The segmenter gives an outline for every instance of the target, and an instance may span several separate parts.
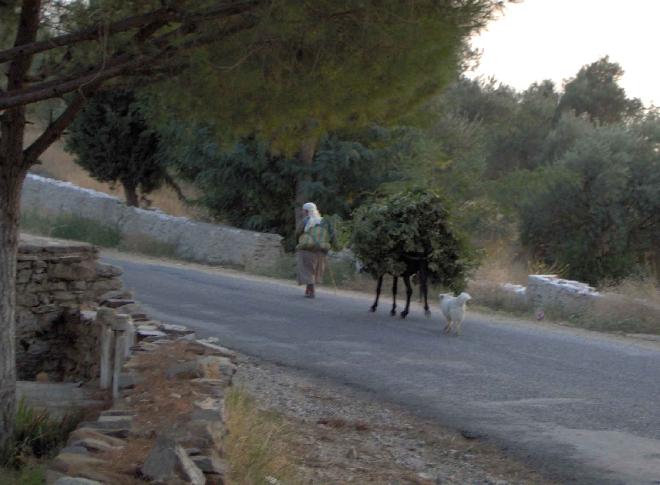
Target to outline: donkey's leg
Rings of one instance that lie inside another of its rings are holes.
[[[397,276],[393,276],[393,282],[392,289],[393,301],[392,308],[390,312],[391,316],[395,316],[396,314],[396,300],[397,292],[398,280]]]
[[[404,311],[401,312],[401,318],[406,318],[409,312],[409,308],[411,299],[413,292],[413,290],[410,281],[410,276],[406,275],[407,276],[403,276],[403,278],[406,288],[406,305]]]
[[[382,275],[377,279],[376,297],[374,302],[370,309],[371,312],[375,312],[377,308],[380,294],[383,280],[383,276]]]
[[[431,314],[428,303],[428,276],[424,267],[420,272],[420,290],[423,295],[424,304],[424,308],[426,317],[430,317]]]

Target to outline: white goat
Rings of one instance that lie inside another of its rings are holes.
[[[456,335],[460,335],[461,325],[465,315],[466,302],[472,299],[468,293],[464,292],[455,297],[450,294],[440,294],[439,296],[440,306],[447,323],[444,329],[444,333],[449,333],[454,329]]]

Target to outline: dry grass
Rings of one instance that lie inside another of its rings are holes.
[[[34,168],[34,172],[43,175],[70,182],[78,186],[103,192],[117,197],[124,200],[124,193],[120,186],[113,187],[109,184],[99,182],[90,177],[87,172],[75,163],[71,154],[65,152],[63,142],[59,141],[52,145],[41,157],[42,163]],[[200,212],[180,200],[172,189],[168,187],[164,187],[149,195],[148,199],[152,201],[151,206],[158,208],[171,215],[195,218],[201,217]],[[26,143],[34,140],[40,133],[38,128],[32,127],[26,131]],[[189,185],[183,184],[182,189],[188,197],[194,197],[194,189]]]
[[[473,304],[479,306],[498,311],[502,311],[519,315],[531,315],[532,311],[531,307],[527,304],[526,299],[502,288],[500,283],[490,281],[474,280],[469,283],[467,290],[473,299]]]
[[[287,444],[291,439],[287,437],[291,432],[283,420],[276,414],[259,410],[254,400],[241,388],[233,388],[226,397],[227,427],[229,431],[225,447],[226,455],[230,468],[229,483],[246,485],[277,484],[294,485],[301,482],[297,475],[297,467],[293,459],[291,450]]]

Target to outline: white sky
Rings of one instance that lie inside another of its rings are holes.
[[[473,46],[483,51],[480,64],[472,75],[493,76],[501,82],[522,90],[533,82],[552,78],[560,87],[564,80],[574,76],[581,67],[606,55],[621,65],[625,72],[621,82],[629,97],[640,97],[645,104],[660,106],[660,0],[525,0],[521,3],[507,5],[501,18],[492,22],[486,30],[473,40]]]

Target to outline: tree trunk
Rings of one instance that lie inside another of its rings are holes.
[[[11,436],[15,415],[16,366],[15,357],[15,310],[16,288],[16,265],[17,253],[20,193],[25,175],[24,171],[17,171],[15,162],[5,158],[0,168],[0,345],[0,449],[5,444],[7,439]]]
[[[0,447],[4,446],[12,433],[15,416],[16,388],[15,336],[16,268],[20,195],[28,164],[24,161],[23,147],[25,123],[25,106],[18,106],[4,111],[0,117]],[[40,0],[23,0],[15,43],[16,48],[35,41],[39,24]],[[16,57],[11,63],[7,72],[7,94],[24,88],[26,75],[32,63],[32,57],[28,55]]]
[[[300,230],[302,226],[302,205],[310,200],[308,200],[309,195],[306,189],[306,185],[311,181],[311,170],[316,149],[316,139],[309,139],[301,144],[300,151],[298,155],[300,161],[306,170],[298,176],[296,183],[295,216],[296,231]]]
[[[126,204],[132,207],[139,207],[139,200],[137,192],[137,186],[122,182],[125,194]]]

